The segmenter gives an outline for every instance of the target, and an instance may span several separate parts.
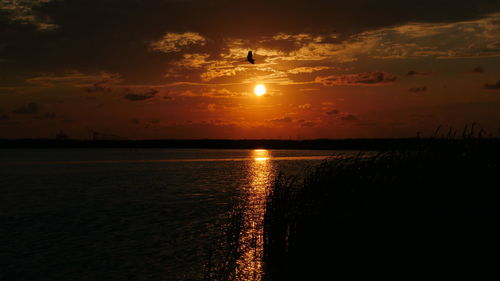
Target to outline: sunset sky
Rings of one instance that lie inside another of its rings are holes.
[[[441,124],[446,132],[450,126],[458,129],[475,122],[497,137],[500,126],[500,0],[420,0],[280,1],[158,0],[0,0],[0,138],[52,138],[61,130],[72,138],[89,138],[92,132],[131,139],[172,138],[279,138],[286,139],[412,137],[418,134],[429,135]],[[264,84],[268,92],[263,97],[254,94],[256,84]],[[245,61],[249,49],[254,53],[255,65]]]

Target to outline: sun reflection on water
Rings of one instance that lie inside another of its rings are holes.
[[[251,151],[251,158],[253,159],[248,166],[248,177],[250,184],[246,191],[246,198],[244,216],[244,228],[240,239],[241,255],[238,261],[238,273],[237,271],[238,280],[253,281],[258,281],[262,280],[263,270],[263,232],[264,208],[266,192],[274,175],[274,169],[270,152],[264,149],[257,149]]]
[[[271,158],[265,157],[258,157],[253,159],[256,161],[263,161],[268,160]]]

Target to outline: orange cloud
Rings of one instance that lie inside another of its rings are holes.
[[[388,73],[379,71],[380,72],[361,73],[355,74],[333,75],[328,76],[324,77],[316,77],[314,82],[323,84],[324,86],[345,85],[376,85],[394,82],[394,81],[398,80],[396,76]]]
[[[314,67],[300,67],[288,70],[288,73],[295,74],[306,73],[310,73],[319,71],[324,70],[330,69],[333,67],[323,66],[318,66]]]
[[[173,62],[172,65],[180,67],[189,68],[200,68],[212,62],[207,60],[210,55],[208,54],[201,54],[195,53],[193,54],[185,54],[183,55],[183,59],[178,61]]]
[[[309,109],[313,106],[311,104],[307,103],[308,104],[303,104],[298,106],[298,108],[303,109]]]
[[[174,52],[178,52],[192,45],[202,45],[202,46],[206,44],[206,39],[198,33],[192,32],[187,32],[183,33],[166,33],[160,40],[152,42],[150,46],[152,50],[167,53]]]

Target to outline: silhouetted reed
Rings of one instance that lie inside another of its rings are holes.
[[[214,240],[211,245],[208,254],[208,260],[205,267],[204,274],[204,281],[212,281],[235,280],[234,275],[236,271],[237,263],[238,258],[241,256],[240,249],[240,237],[243,231],[244,213],[241,203],[237,203],[229,216],[229,221],[225,224],[222,227],[221,235]]]
[[[422,139],[419,146],[412,149],[381,152],[375,155],[361,154],[347,158],[333,157],[317,167],[300,181],[282,176],[275,180],[267,200],[264,228],[264,249],[267,279],[272,280],[328,280],[348,276],[352,278],[361,276],[369,278],[395,276],[402,278],[427,276],[433,272],[450,274],[468,268],[478,260],[487,265],[486,254],[495,253],[500,223],[500,141],[496,139],[482,139],[483,130],[474,134],[474,126],[463,130],[462,139],[453,139],[456,133],[450,129],[447,137]]]
[[[462,274],[480,261],[483,271],[473,271],[476,277],[487,268],[494,269],[496,265],[489,255],[495,255],[500,248],[497,241],[500,233],[500,138],[484,138],[485,132],[473,124],[459,131],[451,128],[443,131],[440,125],[430,138],[416,138],[410,142],[412,146],[399,146],[394,139],[395,148],[377,152],[361,152],[355,156],[334,155],[300,178],[278,174],[266,196],[264,223],[264,280],[317,280],[369,278],[406,278],[449,277]],[[225,236],[228,240],[223,247],[219,247],[219,256],[226,257],[216,262],[212,260],[205,280],[245,280],[236,275],[241,246],[239,237],[244,229],[244,205],[240,205],[235,210]]]

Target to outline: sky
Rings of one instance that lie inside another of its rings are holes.
[[[475,124],[497,138],[500,132],[500,0],[421,0],[403,1],[397,0],[303,1],[147,0],[0,0],[0,138],[53,138],[60,130],[72,138],[180,139],[215,138],[242,139],[390,138],[400,137],[431,136],[439,125],[443,134]],[[268,91],[262,96],[254,95],[254,87],[263,83]],[[249,49],[254,53],[255,65],[245,61]]]

